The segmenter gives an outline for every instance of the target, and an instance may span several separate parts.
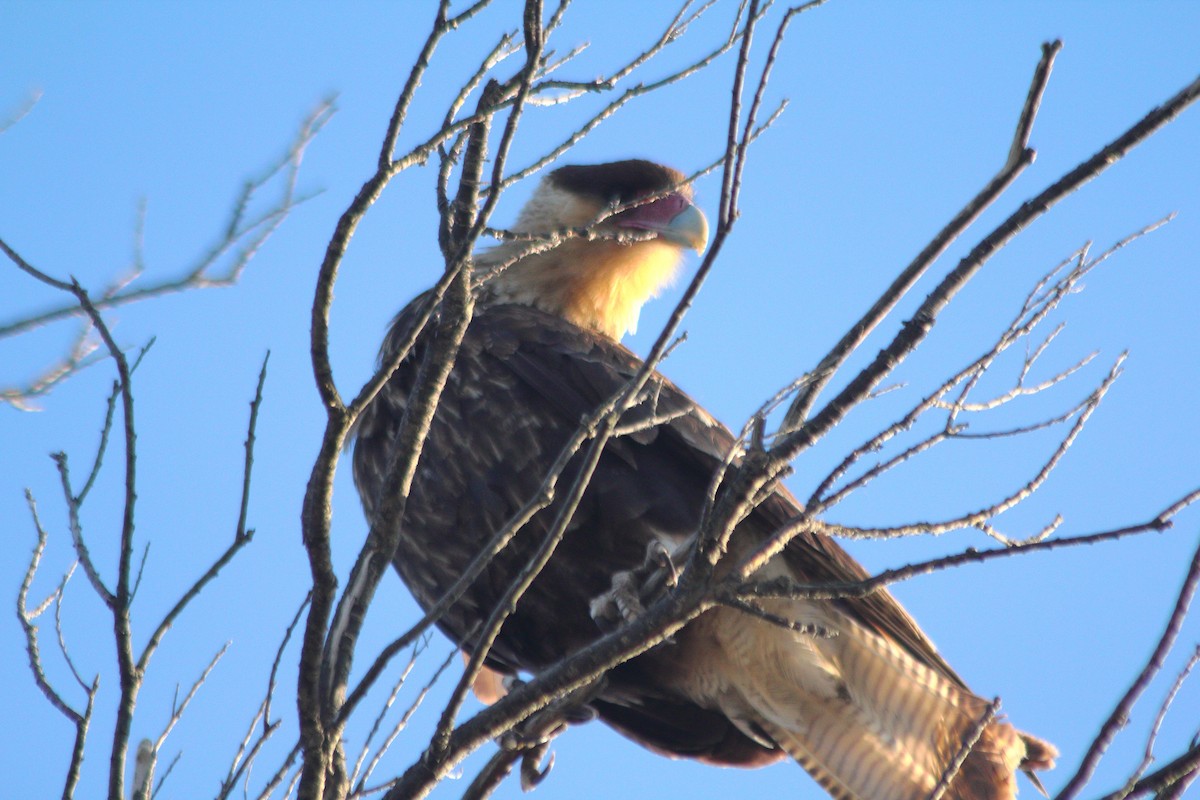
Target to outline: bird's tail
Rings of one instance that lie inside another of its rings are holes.
[[[730,612],[718,635],[731,668],[726,678],[728,712],[749,733],[760,732],[802,765],[836,800],[918,800],[929,797],[948,774],[953,776],[941,797],[947,800],[1010,800],[1016,796],[1015,771],[1049,768],[1056,753],[1051,745],[1021,733],[1002,721],[989,721],[979,734],[980,723],[991,713],[990,704],[938,672],[918,662],[900,646],[843,617],[832,622],[820,606],[790,601],[775,611],[792,619],[809,615],[815,628],[835,631],[828,636],[799,633]],[[979,738],[955,772],[951,766],[975,733]]]
[[[801,765],[835,800],[883,800],[889,798],[912,800],[931,797],[941,778],[937,771],[922,763],[922,752],[899,753],[883,739],[868,735],[850,745],[844,742],[837,746],[845,748],[844,752],[833,752],[830,747],[769,723],[763,723],[763,728],[777,745]],[[1010,725],[992,723],[956,772],[941,797],[950,800],[1008,800],[1016,797],[1017,791],[1013,770],[1021,763],[1012,756],[1020,751],[1012,749],[1008,740],[1014,732]],[[948,758],[943,773],[950,766]]]

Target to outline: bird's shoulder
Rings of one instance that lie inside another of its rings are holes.
[[[475,426],[475,436],[504,435],[517,423],[572,430],[630,385],[645,365],[636,354],[604,334],[579,327],[555,315],[521,304],[497,304],[478,307],[459,348],[446,390],[468,420],[480,422],[491,415],[509,415],[503,427],[487,429]],[[662,437],[706,463],[724,459],[737,447],[737,439],[685,392],[658,372],[653,370],[631,406],[622,414],[618,428],[622,438],[644,446]],[[400,414],[434,330],[438,312],[430,312],[431,298],[427,293],[413,300],[394,320],[379,354],[384,363],[410,340],[413,344],[389,385],[381,404]],[[413,333],[424,320],[423,331],[414,339]]]

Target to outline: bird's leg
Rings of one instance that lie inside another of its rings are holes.
[[[656,538],[649,541],[643,563],[638,568],[619,572],[613,575],[609,591],[593,599],[590,604],[590,612],[593,619],[605,631],[613,630],[620,624],[634,620],[644,612],[646,604],[657,598],[665,589],[676,585],[679,574],[672,554],[662,542]]]

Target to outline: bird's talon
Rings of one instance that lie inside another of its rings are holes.
[[[543,782],[553,768],[555,761],[555,754],[550,751],[544,768],[540,766],[543,758],[547,755],[548,744],[542,744],[527,753],[522,759],[520,771],[520,780],[522,791],[528,792],[534,789]]]
[[[639,587],[634,571],[624,571],[613,574],[610,590],[591,601],[589,610],[594,621],[604,630],[610,630],[623,622],[629,622],[637,618],[644,610],[639,594]]]
[[[675,564],[670,550],[658,539],[652,539],[648,547],[646,557],[646,564],[666,570],[666,585],[673,588],[678,584],[679,572]]]

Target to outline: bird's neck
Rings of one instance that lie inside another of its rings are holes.
[[[636,330],[641,306],[665,287],[675,275],[681,259],[679,247],[656,240],[627,243],[576,240],[565,242],[549,252],[524,257],[506,267],[485,284],[481,302],[529,305],[559,316],[578,326],[603,333],[616,340]],[[509,261],[520,251],[521,243],[506,243],[477,257],[477,270],[484,275]]]

